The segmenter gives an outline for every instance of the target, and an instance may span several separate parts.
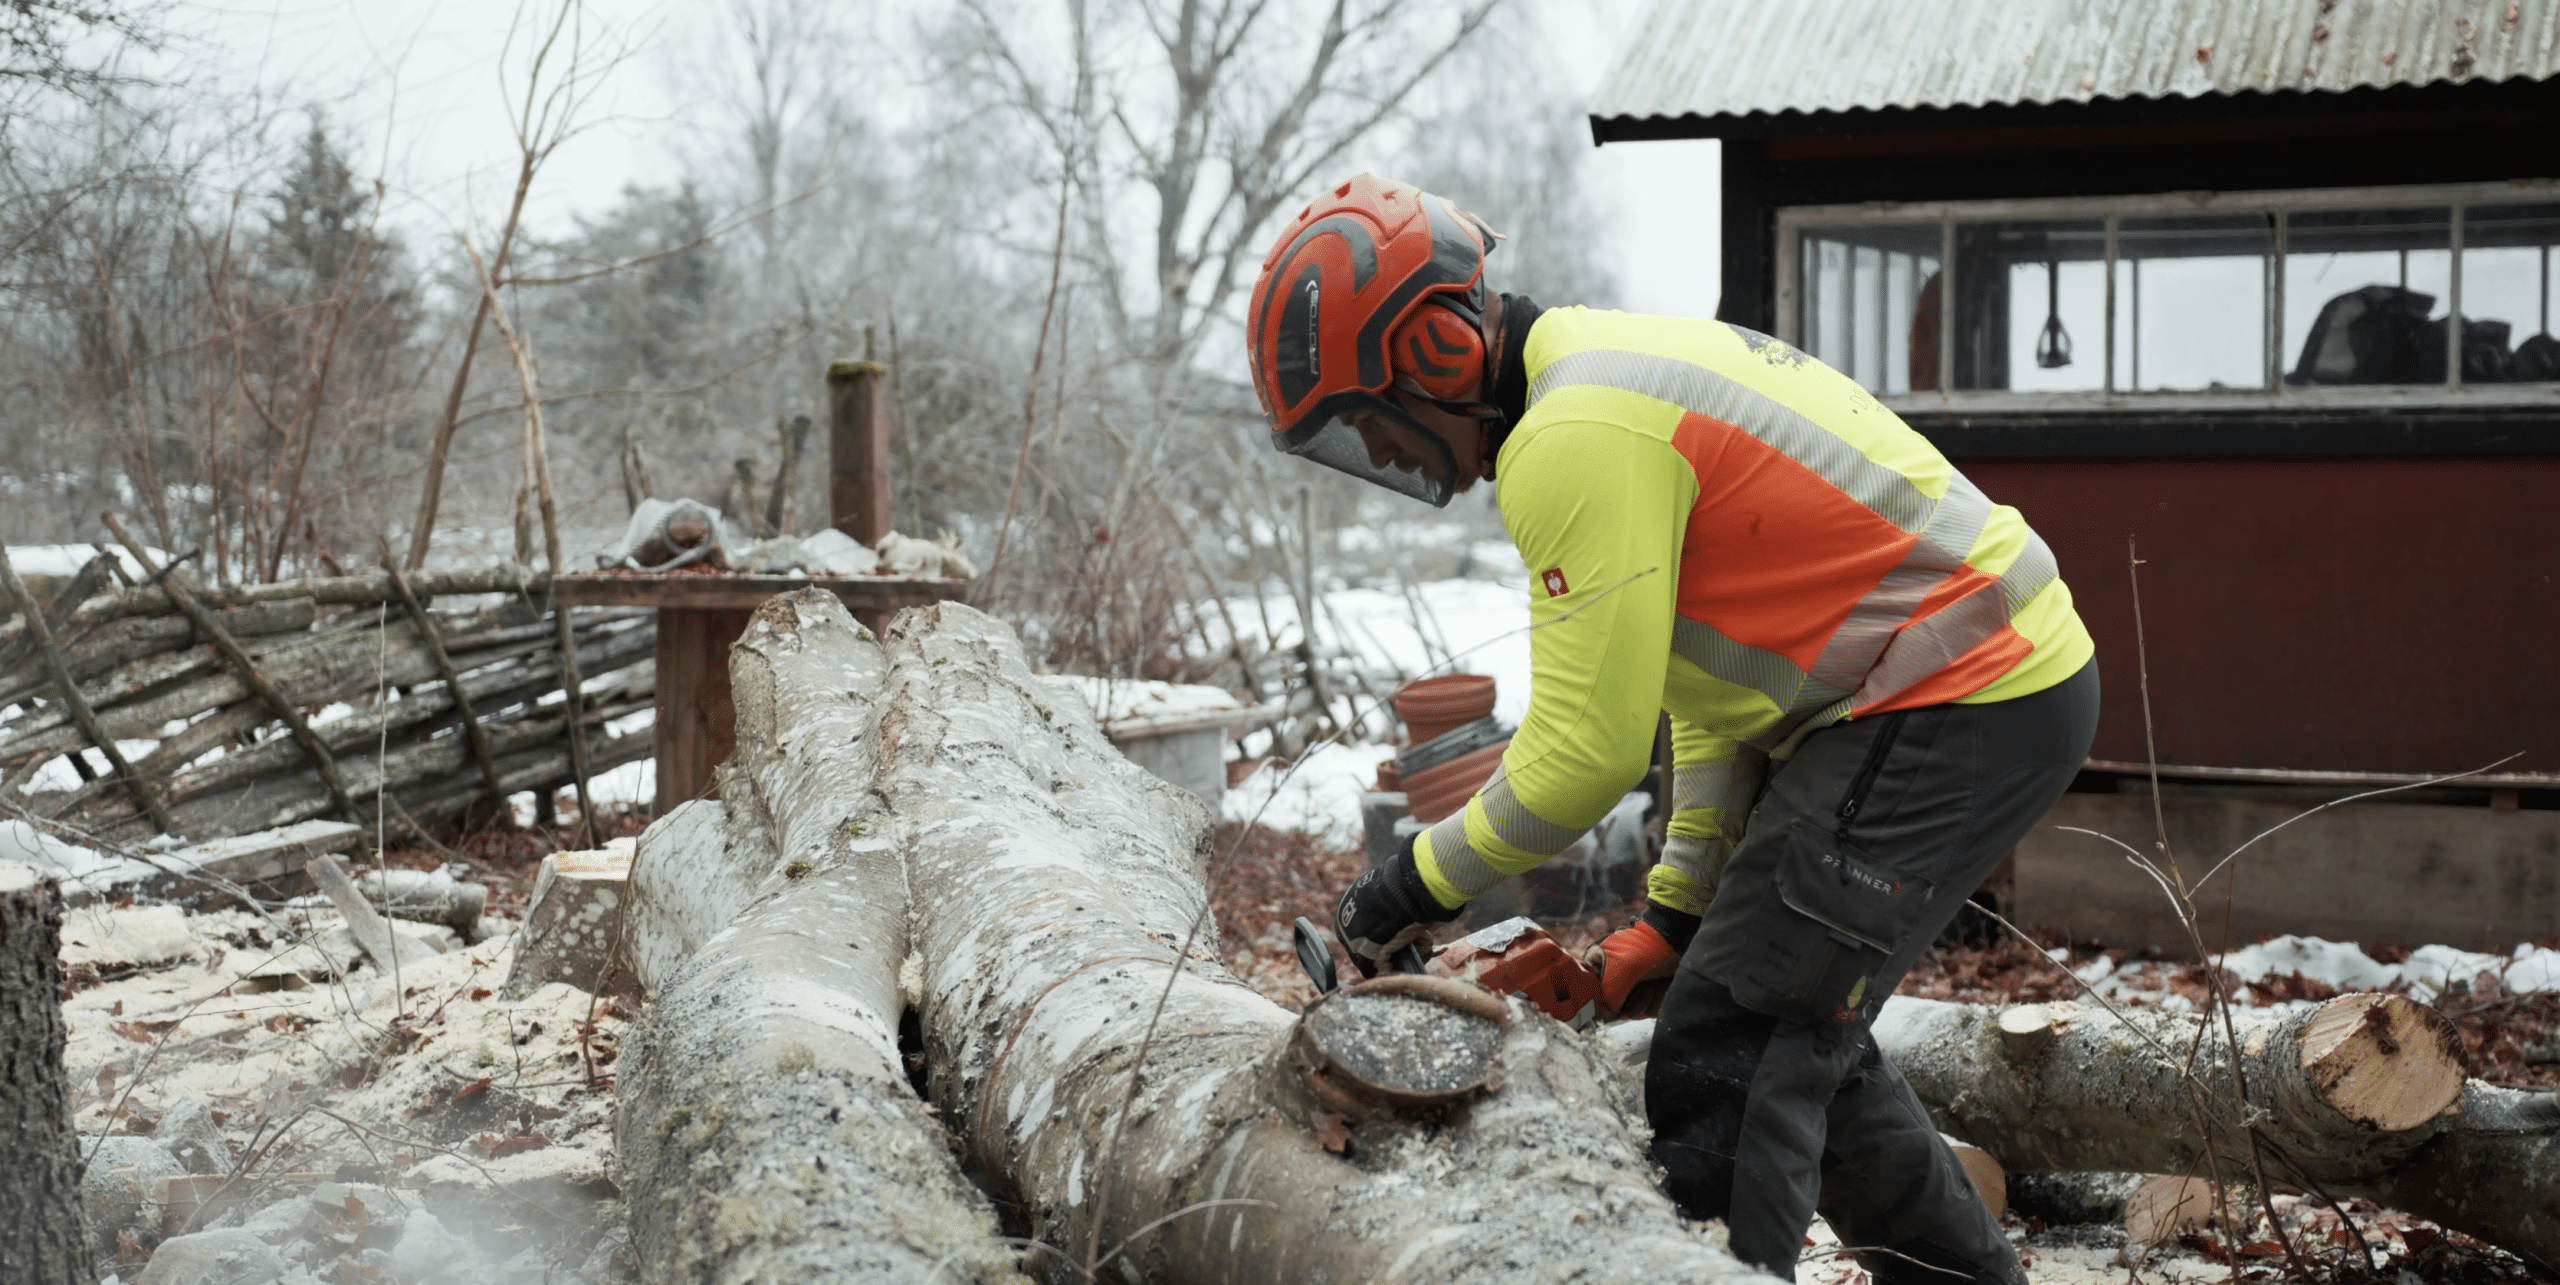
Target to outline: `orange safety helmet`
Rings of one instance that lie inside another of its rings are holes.
[[[1272,426],[1274,446],[1437,506],[1446,506],[1460,477],[1447,445],[1388,395],[1392,386],[1460,413],[1498,419],[1486,395],[1481,317],[1487,302],[1482,261],[1500,237],[1479,219],[1417,188],[1364,173],[1326,192],[1295,216],[1266,257],[1251,297],[1247,325],[1254,386]],[[1420,473],[1376,466],[1360,433],[1340,417],[1363,411],[1406,426],[1437,451],[1438,459]]]

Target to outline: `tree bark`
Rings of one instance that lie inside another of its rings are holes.
[[[24,866],[0,862],[0,1285],[86,1285],[94,1279],[80,1193],[81,1166],[63,1060],[66,1038],[59,997],[63,978],[58,947],[63,908],[58,886]]]
[[[1757,1278],[1677,1213],[1653,1184],[1618,1090],[1588,1044],[1526,1006],[1438,979],[1416,993],[1335,994],[1297,1020],[1225,973],[1205,908],[1206,814],[1191,797],[1146,775],[1107,745],[1080,699],[1033,676],[1009,629],[956,603],[900,613],[882,651],[823,593],[792,596],[803,645],[836,653],[864,680],[842,684],[863,715],[808,729],[807,740],[832,744],[859,735],[877,759],[870,776],[903,848],[931,1093],[973,1161],[1019,1197],[1042,1239],[1081,1265],[1090,1245],[1128,1255],[1131,1278],[1200,1281],[1740,1280]],[[1177,972],[1178,950],[1201,929]]]
[[[640,843],[631,878],[637,973],[652,1002],[640,1036],[627,1046],[615,1113],[620,1173],[647,1282],[848,1281],[1022,1281],[986,1200],[959,1171],[941,1126],[910,1085],[899,1052],[900,970],[908,955],[905,879],[870,786],[878,737],[865,735],[857,693],[877,685],[885,668],[877,648],[845,647],[842,608],[824,592],[772,600],[759,610],[732,655],[739,746],[717,804],[688,804],[652,826]],[[835,615],[809,628],[813,596]]]
[[[1895,997],[1876,1022],[1875,1038],[1946,1133],[1984,1149],[2010,1171],[2126,1171],[2248,1180],[2253,1171],[2251,1133],[2239,1121],[2255,1122],[2256,1156],[2271,1184],[2363,1196],[2507,1248],[2549,1271],[2560,1264],[2560,1095],[2522,1093],[2464,1079],[2458,1038],[2443,1015],[2399,996],[2347,995],[2301,1012],[2235,1011],[2245,1103],[2234,1090],[2232,1050],[2219,1024],[2180,1014],[2135,1008],[2119,1018],[2095,1006],[2052,1004],[2007,1009]],[[1604,1037],[1639,1076],[1652,1023],[1622,1023]]]

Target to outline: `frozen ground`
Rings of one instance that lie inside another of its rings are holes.
[[[1109,725],[1137,719],[1151,719],[1243,708],[1245,703],[1227,690],[1212,686],[1078,675],[1062,677],[1077,688],[1100,722]]]
[[[167,906],[72,908],[62,925],[63,957],[72,991],[63,1004],[76,1121],[91,1159],[90,1187],[109,1194],[103,1269],[133,1280],[146,1248],[169,1258],[150,1279],[186,1279],[184,1264],[230,1254],[240,1281],[376,1281],[447,1285],[616,1280],[622,1243],[610,1205],[612,1061],[630,1010],[557,982],[515,999],[500,992],[513,958],[512,922],[484,916],[489,938],[468,946],[444,926],[396,925],[437,953],[390,973],[358,954],[334,910],[306,904],[269,917],[234,910],[195,915]],[[131,1251],[115,1253],[117,1232],[130,1231]]]
[[[1505,542],[1479,542],[1468,552],[1472,575],[1390,588],[1334,587],[1318,594],[1314,639],[1320,650],[1348,654],[1366,667],[1417,677],[1432,672],[1471,672],[1491,675],[1498,681],[1496,715],[1515,723],[1525,713],[1529,691],[1528,580],[1515,551]],[[1282,590],[1260,599],[1241,597],[1227,600],[1223,618],[1210,606],[1213,638],[1230,618],[1252,645],[1286,649],[1301,638],[1296,599]]]
[[[1395,747],[1377,744],[1338,745],[1321,746],[1303,756],[1294,766],[1265,762],[1225,794],[1222,809],[1225,819],[1305,832],[1332,842],[1355,845],[1360,839],[1359,795],[1372,787],[1378,765],[1395,754]]]
[[[1526,578],[1508,543],[1484,542],[1469,552],[1476,575],[1394,588],[1335,588],[1320,594],[1314,634],[1318,648],[1347,654],[1367,672],[1408,678],[1447,672],[1481,673],[1497,679],[1495,716],[1516,724],[1527,711],[1531,670]],[[1355,840],[1359,830],[1357,795],[1369,788],[1379,763],[1395,752],[1384,744],[1333,744],[1316,747],[1294,766],[1264,764],[1230,790],[1223,805],[1226,818],[1309,832],[1333,840]],[[1228,616],[1259,646],[1267,639],[1285,648],[1300,638],[1296,600],[1282,594],[1263,599],[1239,598],[1225,603]]]

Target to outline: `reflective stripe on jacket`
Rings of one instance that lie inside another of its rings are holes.
[[[1674,738],[1670,841],[1648,884],[1654,901],[1692,914],[1702,911],[1770,756],[1786,758],[1805,732],[1848,718],[1952,701],[1982,703],[2029,695],[2071,676],[2094,652],[2048,549],[2014,509],[1992,503],[1924,439],[1852,381],[1777,340],[1719,322],[1560,307],[1543,313],[1525,340],[1530,405],[1497,459],[1502,517],[1530,572],[1533,681],[1529,710],[1497,773],[1465,809],[1436,825],[1417,844],[1419,866],[1437,898],[1453,906],[1563,850],[1643,777],[1657,710],[1671,714]]]

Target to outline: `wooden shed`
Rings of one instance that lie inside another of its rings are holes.
[[[1808,0],[1779,6],[1660,2],[1615,62],[1591,114],[1597,143],[1721,139],[1722,320],[1775,335],[1850,375],[1938,445],[1997,500],[2020,507],[2052,546],[2099,645],[2107,699],[2091,766],[2054,817],[2152,848],[2151,765],[2163,779],[2169,848],[2192,876],[2260,830],[2343,795],[2487,768],[2486,773],[2305,816],[2234,863],[2235,930],[2484,946],[2560,937],[2560,346],[2553,333],[2552,269],[2560,233],[2560,2],[2541,0]],[[2022,914],[2120,944],[2180,940],[2152,883],[2101,841],[2046,827],[2019,850],[2016,896]]]

